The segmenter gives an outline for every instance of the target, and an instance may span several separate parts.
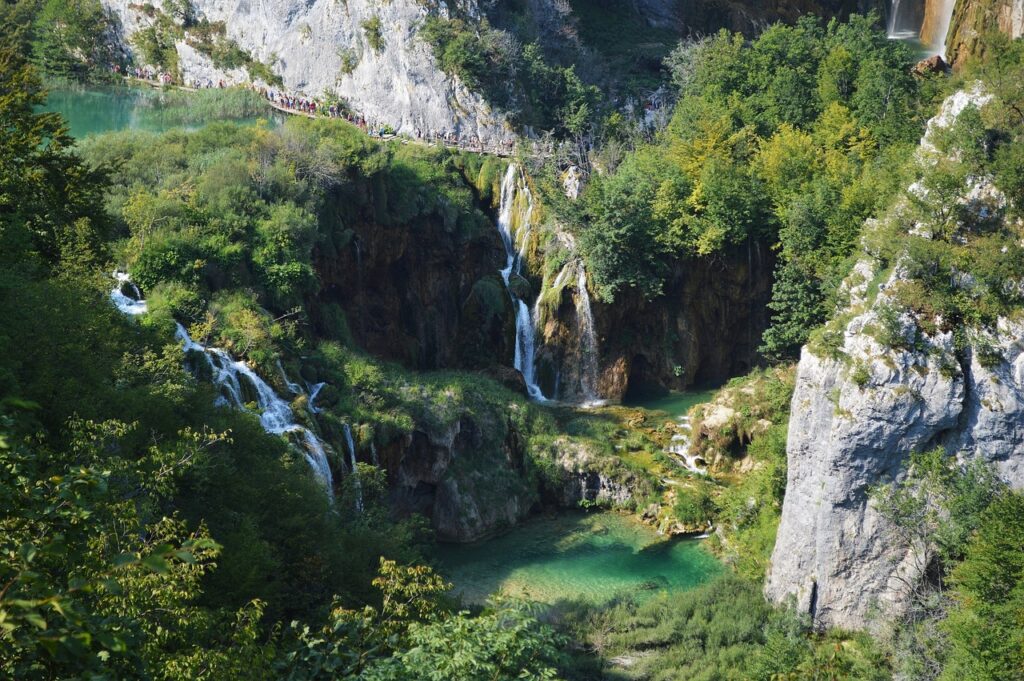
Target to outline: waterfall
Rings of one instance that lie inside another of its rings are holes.
[[[672,437],[672,443],[669,447],[668,452],[677,462],[680,466],[693,473],[701,475],[707,475],[707,469],[701,465],[704,461],[699,457],[690,453],[691,438],[690,433],[692,429],[691,420],[688,415],[683,415],[678,420],[677,424],[681,432]]]
[[[918,37],[920,26],[915,24],[906,12],[901,12],[902,0],[892,0],[889,15],[887,29],[887,34],[889,38],[898,39],[910,39]]]
[[[547,401],[536,381],[535,372],[535,330],[534,319],[529,306],[515,294],[510,282],[511,274],[520,274],[530,234],[530,222],[534,208],[532,197],[524,182],[520,187],[520,174],[515,164],[510,164],[502,182],[498,223],[498,227],[506,252],[506,265],[500,272],[514,306],[516,317],[516,329],[514,367],[522,374],[530,397],[538,401]]]
[[[296,396],[302,394],[301,387],[297,384],[289,380],[289,379],[284,369],[280,359],[278,359],[276,363],[284,384],[291,393]]]
[[[587,276],[584,264],[581,260],[578,264],[577,287],[577,294],[575,300],[576,313],[581,345],[580,369],[581,379],[581,388],[583,392],[584,406],[599,406],[603,403],[598,394],[597,390],[599,369],[598,364],[598,351],[596,334],[587,283]]]
[[[887,30],[888,38],[902,40],[919,40],[927,49],[929,55],[939,55],[945,57],[945,45],[957,0],[891,0]]]
[[[243,362],[235,360],[223,349],[204,346],[191,338],[184,326],[176,322],[176,338],[182,342],[184,353],[194,352],[199,354],[210,369],[214,384],[223,392],[217,399],[216,404],[249,412],[243,390],[243,381],[254,390],[261,425],[267,433],[284,436],[294,434],[301,439],[300,447],[309,466],[330,493],[333,487],[333,479],[323,442],[309,429],[297,423],[289,403],[282,399],[259,375]],[[111,301],[125,314],[139,315],[149,311],[145,301],[141,297],[141,292],[130,281],[127,274],[118,272],[114,276],[117,284],[110,294]],[[127,286],[137,298],[122,293]]]
[[[355,503],[356,511],[360,513],[363,511],[363,504],[361,483],[358,475],[355,444],[350,426],[346,423],[343,427],[347,448],[348,450],[353,484],[356,495]]]
[[[131,280],[127,273],[119,271],[114,271],[113,276],[117,284],[110,294],[110,298],[116,307],[124,314],[132,316],[142,315],[148,312],[148,305],[142,298],[141,292]],[[132,292],[131,296],[127,295],[122,291],[126,288]]]
[[[326,383],[321,382],[309,387],[309,395],[307,403],[307,407],[311,413],[315,415],[321,413],[323,410],[315,406],[315,402],[321,390],[325,387]]]
[[[928,0],[926,4],[926,15],[921,31],[921,39],[928,45],[931,54],[942,56],[945,60],[946,42],[957,0]]]
[[[182,341],[184,352],[199,352],[211,370],[213,380],[225,393],[217,402],[245,411],[249,411],[243,396],[242,379],[255,390],[256,403],[261,425],[266,432],[277,435],[297,434],[302,440],[303,453],[312,470],[328,490],[332,489],[333,480],[323,443],[311,430],[297,423],[289,403],[284,400],[254,371],[246,363],[234,359],[223,349],[204,346],[191,338],[184,326],[176,322],[176,338]]]

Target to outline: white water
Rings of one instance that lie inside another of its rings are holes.
[[[581,386],[583,390],[584,406],[599,406],[605,403],[597,394],[598,376],[598,351],[596,334],[587,283],[587,276],[584,264],[581,260],[578,265],[577,294],[575,299],[576,307],[576,313],[582,345],[581,360]]]
[[[315,406],[315,402],[321,390],[325,387],[326,383],[320,382],[310,387],[309,392],[309,396],[307,402],[307,407],[311,413],[315,415],[321,413],[323,410]]]
[[[888,37],[895,39],[912,39],[918,37],[920,30],[920,26],[916,26],[911,23],[906,21],[900,9],[903,9],[901,0],[892,0],[887,29]]]
[[[940,55],[946,60],[946,44],[954,10],[955,8],[956,0],[942,0],[940,20],[938,24],[936,33],[930,46],[934,54]]]
[[[930,0],[939,4],[938,13],[938,19],[934,27],[934,35],[927,36],[921,35],[922,24],[917,23],[920,16],[911,5],[911,0],[892,0],[890,10],[887,32],[889,38],[900,40],[915,40],[919,39],[927,45],[929,55],[939,55],[946,59],[946,42],[957,0]]]
[[[506,252],[506,266],[500,272],[513,303],[516,314],[516,332],[514,366],[522,374],[530,397],[538,401],[547,401],[535,378],[535,340],[536,332],[530,307],[516,296],[510,285],[511,274],[520,274],[530,233],[530,222],[534,208],[532,196],[524,183],[519,183],[520,175],[516,164],[510,164],[503,179],[501,190],[498,226]],[[517,200],[521,192],[524,199]]]
[[[183,326],[176,322],[176,338],[182,341],[184,353],[194,351],[201,354],[211,371],[213,381],[223,392],[217,400],[218,405],[230,406],[245,411],[250,411],[244,399],[242,384],[243,379],[255,391],[256,403],[261,425],[267,433],[285,436],[293,433],[302,441],[297,444],[314,473],[330,493],[333,487],[332,475],[323,442],[309,429],[297,423],[289,403],[278,396],[274,391],[259,375],[243,362],[235,360],[223,349],[207,347],[193,340]],[[110,294],[111,301],[125,314],[139,315],[148,312],[146,301],[141,299],[141,292],[131,283],[127,273],[116,272],[114,276],[117,284]],[[126,296],[121,289],[127,284],[131,284],[131,289],[137,298]],[[298,388],[296,384],[289,384],[289,389]]]
[[[344,424],[343,429],[348,450],[350,463],[351,473],[356,494],[355,504],[357,512],[361,513],[363,510],[363,504],[361,484],[358,474],[356,456],[356,450],[351,429],[348,424]]]
[[[668,452],[683,468],[695,474],[706,475],[707,471],[703,461],[700,457],[690,453],[692,425],[689,415],[683,415],[678,419],[677,424],[681,432],[672,437],[672,443],[669,447]]]
[[[115,306],[124,314],[132,316],[136,316],[144,314],[148,312],[148,306],[137,286],[131,280],[127,273],[119,271],[114,271],[113,276],[117,284],[111,292],[110,297]],[[130,297],[122,292],[122,288],[128,286],[133,293],[134,297]]]
[[[302,440],[301,447],[308,464],[328,490],[332,489],[333,481],[324,445],[312,431],[297,423],[289,403],[279,397],[263,379],[245,363],[234,359],[225,350],[203,346],[191,338],[186,330],[180,323],[176,323],[176,337],[183,342],[184,352],[195,351],[201,353],[211,370],[214,383],[223,389],[224,395],[217,401],[244,411],[250,411],[243,397],[242,380],[246,381],[255,391],[256,403],[261,425],[266,432],[278,435],[297,434]]]

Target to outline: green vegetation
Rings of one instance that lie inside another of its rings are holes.
[[[1020,560],[1024,539],[1024,494],[1011,492],[987,465],[977,461],[965,466],[957,464],[940,449],[913,455],[905,480],[882,487],[873,493],[881,513],[896,526],[896,539],[914,565],[928,577],[921,584],[906,583],[911,606],[908,612],[881,640],[896,672],[904,676],[923,679],[990,681],[1024,678],[1020,653],[1024,635],[1024,563]]]
[[[880,680],[887,677],[880,669],[880,655],[869,637],[837,634],[807,637],[804,625],[787,611],[773,611],[765,602],[758,585],[729,575],[691,591],[650,599],[640,604],[627,600],[611,607],[573,609],[566,625],[601,655],[601,664],[583,659],[576,662],[577,679],[587,679],[603,670],[607,679],[657,679],[667,681],[774,681],[778,679],[835,679]]]
[[[871,18],[852,17],[850,23],[821,26],[817,20],[804,19],[794,26],[773,25],[752,43],[724,32],[698,43],[682,45],[669,61],[680,96],[670,125],[656,142],[627,155],[612,175],[594,177],[584,193],[582,215],[577,217],[583,250],[600,296],[609,301],[622,289],[637,289],[650,299],[659,295],[669,274],[689,257],[709,257],[756,242],[774,244],[780,256],[771,308],[776,315],[763,343],[766,354],[790,358],[812,329],[823,321],[865,219],[887,205],[900,184],[896,171],[920,135],[931,87],[909,75],[913,54],[906,46],[887,40]]]
[[[558,135],[578,139],[589,132],[598,111],[599,91],[579,78],[573,65],[565,66],[552,65],[547,61],[538,43],[532,43],[522,46],[507,32],[491,28],[485,19],[481,27],[472,27],[461,18],[445,19],[431,15],[424,21],[419,34],[431,46],[440,65],[447,73],[456,75],[469,87],[481,90],[490,102],[503,109],[512,111],[515,124],[553,131]]]
[[[898,261],[906,274],[887,294],[893,303],[882,307],[879,341],[890,347],[903,348],[915,341],[900,328],[899,313],[911,311],[915,334],[952,330],[958,350],[972,344],[985,362],[998,360],[986,343],[984,329],[994,329],[999,316],[1016,317],[1024,298],[1017,286],[1008,284],[1024,277],[1024,265],[1018,245],[1020,237],[1015,221],[1022,213],[1021,179],[1024,175],[1024,147],[1020,111],[1024,98],[1019,81],[1024,77],[1024,44],[992,37],[1003,48],[989,60],[973,64],[964,75],[968,83],[981,79],[992,99],[981,108],[970,104],[950,127],[936,130],[930,137],[935,150],[911,166],[917,183],[867,237],[877,258],[876,269],[889,271]],[[999,192],[975,192],[976,179],[988,180]]]
[[[361,25],[364,31],[364,34],[370,47],[375,51],[380,51],[384,46],[384,39],[381,19],[376,15],[363,21]]]
[[[370,468],[360,471],[363,513],[335,513],[303,460],[283,439],[267,435],[251,415],[215,407],[212,387],[186,372],[166,324],[172,311],[259,364],[275,356],[275,347],[305,340],[286,320],[268,317],[256,298],[290,306],[302,293],[315,219],[306,209],[318,183],[333,178],[308,166],[269,165],[267,177],[253,176],[232,142],[249,149],[269,133],[221,125],[194,134],[110,136],[89,146],[90,165],[80,160],[57,115],[32,112],[44,100],[40,84],[21,56],[24,47],[5,36],[0,55],[0,238],[0,300],[5,322],[0,333],[0,535],[0,674],[14,678],[278,678],[284,669],[309,678],[418,678],[421,662],[463,679],[484,668],[501,677],[527,672],[550,678],[557,638],[518,604],[497,604],[479,617],[453,612],[444,602],[438,580],[422,568],[396,568],[420,560],[423,523],[391,518],[383,476]],[[106,301],[112,246],[149,276],[155,313],[140,324],[121,315]],[[375,367],[364,360],[345,364],[355,384]],[[352,509],[354,491],[349,479],[334,507]],[[248,226],[248,247],[230,240]],[[396,218],[413,206],[395,203]],[[217,269],[194,266],[209,257]],[[178,232],[189,233],[194,243],[175,239]],[[190,157],[215,170],[207,175]],[[339,146],[358,140],[332,137]],[[308,633],[325,627],[327,638]]]

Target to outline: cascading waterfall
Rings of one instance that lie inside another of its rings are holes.
[[[321,390],[325,387],[326,383],[320,382],[309,387],[309,394],[307,402],[307,407],[311,413],[315,415],[320,414],[323,410],[315,406],[315,402]]]
[[[520,174],[515,164],[510,164],[502,181],[498,225],[506,253],[506,266],[500,271],[516,312],[516,329],[514,367],[523,375],[530,398],[540,401],[547,401],[535,378],[535,341],[536,333],[533,316],[529,306],[515,294],[510,284],[511,274],[520,274],[530,233],[530,222],[534,208],[532,196],[524,183],[520,186]]]
[[[668,452],[685,469],[695,474],[706,475],[708,470],[703,466],[703,460],[699,457],[690,453],[692,425],[689,415],[680,416],[677,424],[682,432],[673,436]]]
[[[584,264],[581,260],[578,264],[577,293],[575,300],[577,318],[582,345],[581,362],[581,386],[586,406],[593,405],[598,405],[603,403],[597,392],[598,378],[598,353],[596,333],[587,284],[587,276]]]
[[[304,456],[316,475],[328,490],[332,489],[333,481],[324,445],[320,439],[309,429],[297,423],[289,403],[282,399],[259,375],[243,362],[234,359],[223,349],[204,346],[191,338],[185,328],[180,323],[176,323],[176,337],[183,342],[184,352],[199,352],[211,370],[213,382],[225,392],[217,402],[248,412],[242,388],[243,379],[254,391],[261,425],[266,432],[279,435],[297,434],[301,439]]]
[[[252,390],[258,410],[261,425],[266,432],[282,436],[295,435],[301,442],[297,444],[314,473],[330,493],[333,488],[333,480],[324,444],[311,430],[297,423],[289,403],[282,399],[259,375],[243,362],[235,360],[223,349],[204,346],[191,338],[184,326],[176,322],[176,338],[182,342],[185,354],[193,352],[201,356],[210,369],[214,384],[218,386],[222,393],[216,404],[247,411],[243,380]],[[148,312],[148,307],[139,290],[131,283],[128,274],[117,272],[113,275],[118,283],[110,294],[111,301],[125,314],[136,316]],[[137,297],[128,296],[123,291],[126,287]],[[289,384],[289,389],[298,388],[296,384]]]
[[[354,489],[356,494],[355,503],[356,511],[360,513],[363,511],[363,504],[361,484],[358,473],[356,455],[356,450],[354,440],[350,426],[345,423],[343,429],[349,455],[351,471]]]
[[[113,276],[117,284],[110,294],[110,298],[116,307],[124,314],[134,316],[148,313],[148,306],[137,286],[133,283],[127,273],[119,271],[114,271]],[[126,288],[133,293],[130,297],[122,291]]]

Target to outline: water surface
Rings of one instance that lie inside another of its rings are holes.
[[[155,88],[119,86],[58,86],[50,88],[47,101],[41,110],[63,114],[73,137],[82,138],[89,135],[130,129],[153,132],[163,132],[173,128],[194,128],[216,121],[231,121],[243,124],[252,124],[260,120],[274,123],[277,119],[268,108],[266,115],[254,117],[234,117],[218,115],[212,111],[208,114],[200,113],[196,96],[185,92],[168,93]],[[208,103],[209,93],[202,93]]]
[[[443,545],[437,550],[441,573],[455,585],[455,592],[468,602],[481,603],[491,594],[500,593],[550,603],[571,598],[600,603],[622,593],[642,597],[660,592],[690,589],[720,574],[723,567],[696,539],[668,539],[628,517],[612,513],[568,513],[532,520],[501,537],[469,545]]]
[[[710,389],[708,390],[692,390],[681,392],[671,392],[665,395],[628,401],[624,406],[644,408],[648,410],[665,412],[674,418],[678,418],[686,415],[690,408],[698,404],[709,402],[717,390]]]

